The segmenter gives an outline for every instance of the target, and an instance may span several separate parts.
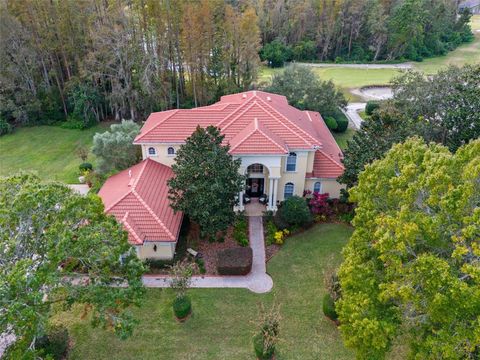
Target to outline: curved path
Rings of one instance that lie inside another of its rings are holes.
[[[341,110],[347,117],[352,124],[354,128],[359,129],[360,129],[363,119],[360,117],[359,112],[365,110],[366,104],[367,103],[350,103],[346,106],[345,110]]]
[[[414,64],[410,63],[386,64],[360,64],[348,63],[344,64],[340,63],[312,63],[296,62],[295,64],[308,66],[315,67],[323,67],[327,68],[328,67],[349,68],[372,69],[412,69]]]
[[[245,276],[196,276],[192,277],[191,288],[246,288],[256,293],[265,293],[270,291],[273,286],[273,281],[270,276],[266,273],[265,252],[262,217],[260,216],[250,216],[249,222],[250,245],[253,251],[253,262],[251,272]],[[169,275],[143,275],[143,282],[144,286],[154,288],[164,288],[169,287],[170,279]]]

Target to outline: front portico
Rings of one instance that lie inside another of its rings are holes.
[[[280,178],[281,171],[281,156],[272,156],[267,155],[263,156],[253,155],[251,156],[247,156],[235,157],[241,159],[242,163],[239,172],[246,176],[245,190],[239,193],[239,203],[238,210],[241,211],[245,210],[244,200],[247,195],[253,202],[258,208],[258,200],[264,193],[269,198],[265,206],[266,210],[276,211],[277,207],[278,194],[278,182]]]

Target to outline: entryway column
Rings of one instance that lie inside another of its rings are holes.
[[[269,189],[268,206],[268,210],[273,210],[273,206],[274,186],[274,180],[275,179],[271,178],[269,180]]]
[[[239,197],[238,195],[239,201],[239,210],[242,211],[244,210],[244,204],[243,199],[244,191],[240,191],[242,192],[239,192]]]
[[[275,178],[274,181],[273,191],[272,206],[272,210],[275,211],[277,210],[277,201],[278,183],[278,178]]]

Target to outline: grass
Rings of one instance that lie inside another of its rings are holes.
[[[337,133],[333,132],[332,134],[340,148],[343,150],[345,150],[347,146],[347,142],[352,138],[356,131],[357,130],[355,130],[351,128],[347,128],[346,132],[341,133]]]
[[[13,133],[0,137],[0,176],[5,176],[21,170],[34,171],[44,180],[55,180],[70,183],[78,183],[78,166],[81,162],[76,153],[76,148],[82,145],[91,147],[94,133],[106,130],[108,124],[103,123],[89,129],[81,130],[64,129],[56,126],[42,126],[18,128]],[[87,161],[94,163],[95,159],[92,154]]]
[[[201,359],[254,359],[252,341],[256,327],[254,321],[258,312],[258,302],[270,304],[274,297],[281,307],[281,341],[278,347],[278,359],[354,359],[353,353],[344,347],[337,328],[322,315],[322,299],[324,292],[322,281],[322,271],[330,262],[339,263],[341,249],[346,243],[352,231],[350,226],[335,224],[322,224],[289,239],[278,254],[268,264],[268,271],[274,281],[274,290],[268,294],[255,294],[243,289],[193,289],[189,291],[193,306],[193,316],[184,324],[177,323],[173,318],[172,308],[173,294],[170,289],[149,289],[142,307],[134,310],[134,314],[140,322],[132,337],[124,341],[118,339],[108,331],[90,328],[86,320],[79,320],[80,307],[71,312],[58,314],[54,320],[68,324],[74,345],[69,358],[74,359],[130,359]]]

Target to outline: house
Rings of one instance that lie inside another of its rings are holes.
[[[179,234],[181,214],[174,214],[169,205],[166,180],[173,175],[170,169],[175,160],[176,152],[197,127],[218,126],[225,137],[224,143],[229,144],[232,157],[241,159],[241,173],[247,176],[245,190],[238,194],[239,202],[237,210],[245,210],[244,197],[254,198],[266,194],[268,199],[265,209],[275,211],[280,202],[293,195],[303,196],[304,189],[328,194],[332,197],[338,197],[343,186],[335,179],[343,173],[342,153],[319,113],[311,111],[301,111],[289,105],[285,96],[259,91],[248,91],[241,93],[223,96],[220,101],[212,105],[191,109],[179,109],[153,113],[149,117],[133,143],[142,147],[143,162],[108,179],[99,194],[105,203],[106,210],[124,224],[129,233],[130,242],[140,247],[138,253],[140,257],[168,258],[174,255],[174,244]],[[170,254],[166,249],[170,243]]]

